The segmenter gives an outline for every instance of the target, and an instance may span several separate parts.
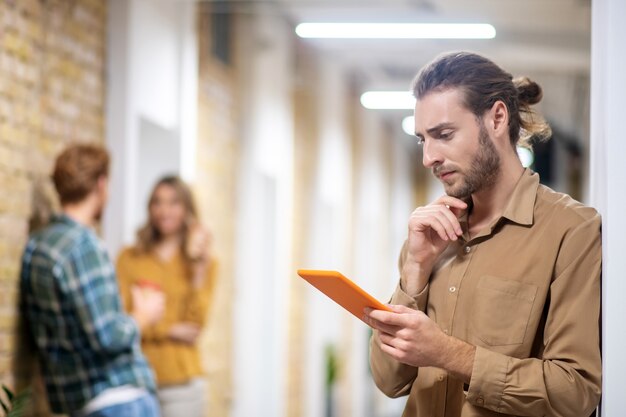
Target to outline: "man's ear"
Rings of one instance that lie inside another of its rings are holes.
[[[106,175],[102,175],[98,177],[98,179],[96,185],[98,192],[102,193],[103,192],[107,193],[108,183],[108,178]]]
[[[494,103],[492,107],[489,111],[489,116],[488,129],[492,130],[496,137],[504,136],[508,136],[509,115],[508,110],[504,102],[499,100]]]

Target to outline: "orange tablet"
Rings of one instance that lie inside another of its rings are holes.
[[[297,270],[298,275],[336,302],[355,316],[361,320],[364,314],[364,309],[367,307],[380,310],[391,311],[391,309],[377,300],[353,282],[338,272],[325,270]]]

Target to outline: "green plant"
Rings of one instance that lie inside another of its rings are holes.
[[[333,385],[337,380],[338,366],[338,359],[337,354],[333,345],[329,344],[325,347],[326,376],[325,381],[326,385],[326,389],[331,389]]]
[[[20,393],[16,395],[6,386],[2,385],[2,391],[7,399],[0,398],[0,405],[6,417],[19,417],[23,416],[31,401],[31,392],[30,388],[21,391]]]

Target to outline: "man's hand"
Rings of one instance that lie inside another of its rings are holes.
[[[379,332],[379,337],[381,344],[381,350],[400,362],[416,367],[436,366],[441,368],[441,354],[447,344],[448,336],[427,316],[423,312],[399,305],[391,305],[392,312],[378,310],[366,309],[366,323]]]
[[[132,302],[133,310],[131,315],[136,321],[140,329],[142,329],[155,324],[162,318],[165,307],[165,298],[163,292],[161,291],[150,288],[142,288],[134,285],[131,289]]]
[[[402,287],[407,294],[414,296],[423,290],[427,283],[436,260],[452,241],[456,241],[463,232],[458,219],[463,211],[467,208],[467,204],[461,200],[450,196],[443,196],[427,206],[417,208],[410,216],[408,228],[407,256],[402,268]]]
[[[169,338],[176,341],[186,344],[193,345],[197,340],[201,332],[201,329],[199,325],[195,323],[185,322],[181,322],[173,325],[170,329],[168,333]]]
[[[447,335],[423,312],[399,305],[391,305],[392,312],[378,310],[366,309],[364,321],[377,331],[381,350],[399,362],[416,367],[437,367],[445,370],[466,382],[470,380],[474,361],[475,347],[460,340]]]

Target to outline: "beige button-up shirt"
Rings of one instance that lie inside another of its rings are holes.
[[[386,394],[393,397],[409,395],[403,417],[535,416],[588,417],[599,403],[601,383],[601,363],[599,343],[601,252],[601,220],[596,211],[540,184],[538,175],[527,169],[519,181],[502,216],[475,237],[468,238],[466,218],[460,221],[465,234],[442,254],[425,289],[413,299],[399,286],[391,300],[391,304],[401,304],[424,311],[443,331],[477,347],[470,386],[437,368],[417,368],[399,363],[380,350],[377,331],[372,335],[370,365],[376,385]],[[399,260],[401,265],[405,256],[404,250]]]

